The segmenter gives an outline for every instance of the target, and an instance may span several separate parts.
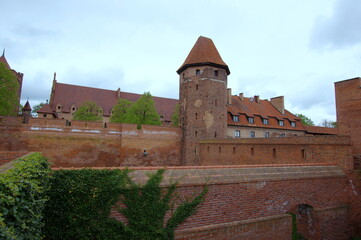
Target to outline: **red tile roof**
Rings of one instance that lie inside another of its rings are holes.
[[[26,110],[31,111],[32,110],[30,105],[29,102],[30,101],[27,101],[22,109],[23,111]]]
[[[51,108],[49,104],[46,104],[40,108],[37,112],[38,113],[54,113],[54,112]]]
[[[319,135],[337,135],[338,133],[338,129],[336,128],[332,128],[316,126],[304,126],[307,133]]]
[[[95,88],[74,85],[59,83],[55,82],[54,91],[51,97],[51,109],[55,112],[58,104],[62,104],[62,112],[70,112],[73,105],[77,107],[81,106],[84,102],[89,101],[93,101],[97,103],[103,110],[104,116],[110,116],[113,106],[117,104],[118,100],[118,91]],[[175,99],[164,98],[158,97],[153,97],[157,111],[159,115],[163,116],[165,121],[171,121],[171,116],[174,110],[175,106],[179,101]],[[120,98],[129,100],[135,102],[142,94],[137,94],[125,92],[120,92]]]
[[[193,47],[186,59],[182,65],[177,71],[178,74],[188,67],[193,66],[210,65],[222,68],[226,70],[228,75],[230,73],[229,69],[227,65],[222,59],[216,47],[211,39],[206,37],[200,36]]]
[[[246,126],[255,127],[272,128],[292,130],[297,130],[304,131],[304,128],[299,118],[288,111],[286,109],[283,114],[279,111],[272,105],[270,101],[261,99],[257,102],[251,98],[244,97],[242,101],[238,96],[232,96],[232,104],[227,107],[228,115],[227,123],[230,125]],[[234,122],[231,116],[239,116],[239,122]],[[254,117],[254,123],[249,123],[247,117]],[[269,124],[267,125],[263,124],[263,119],[269,119]],[[278,120],[284,120],[284,126],[280,126]],[[296,127],[292,127],[290,121],[296,123]]]

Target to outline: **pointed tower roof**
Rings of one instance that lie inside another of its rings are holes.
[[[186,59],[182,65],[177,71],[178,75],[180,73],[188,67],[208,65],[217,67],[225,69],[228,75],[231,74],[227,65],[222,59],[216,47],[211,39],[206,37],[200,36],[193,47]]]
[[[5,50],[4,48],[2,55],[0,57],[0,62],[4,63],[7,68],[10,69],[11,69],[10,66],[7,61],[5,57]]]
[[[22,109],[23,111],[26,110],[31,111],[32,110],[30,105],[28,100]]]

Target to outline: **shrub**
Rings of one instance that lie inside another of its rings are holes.
[[[42,213],[47,200],[46,193],[48,188],[50,168],[46,158],[39,153],[34,153],[23,158],[15,160],[13,168],[8,170],[4,173],[0,174],[0,233],[1,239],[42,239],[41,230],[43,226],[43,217]]]

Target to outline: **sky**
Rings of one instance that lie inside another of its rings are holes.
[[[262,100],[278,96],[285,96],[285,108],[294,113],[302,113],[318,124],[324,119],[336,121],[334,82],[361,76],[361,0],[256,0],[252,1],[240,0],[170,0],[64,0],[60,1],[38,0],[1,0],[0,27],[0,49],[5,49],[5,55],[11,67],[24,75],[21,104],[28,99],[32,106],[49,99],[54,73],[58,82],[91,87],[115,90],[119,88],[123,91],[141,94],[149,90],[153,96],[179,99],[179,78],[176,71],[182,64],[199,36],[204,36],[212,39],[231,72],[228,78],[228,85],[234,96],[243,93],[247,98],[258,94]]]

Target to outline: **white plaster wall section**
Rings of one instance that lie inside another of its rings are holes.
[[[87,133],[100,133],[100,131],[98,130],[84,130],[76,129],[72,129],[71,132],[75,132],[84,133],[82,132]]]
[[[110,131],[107,133],[112,134],[121,134],[121,132],[115,131]]]
[[[134,136],[139,134],[135,131],[125,131],[123,132],[119,132],[120,134],[125,135],[134,135]]]
[[[37,131],[64,131],[63,129],[57,128],[48,128],[34,127],[30,127],[30,130]]]
[[[145,131],[142,133],[147,134],[166,134],[177,135],[175,132],[167,131]]]

